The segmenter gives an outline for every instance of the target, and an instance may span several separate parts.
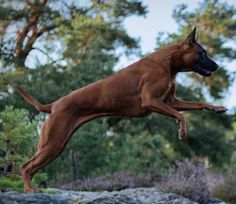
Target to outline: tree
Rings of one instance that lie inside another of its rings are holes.
[[[37,138],[36,134],[37,122],[29,120],[29,111],[22,109],[17,109],[12,106],[6,106],[4,111],[0,112],[0,175],[0,190],[12,190],[23,191],[23,182],[20,176],[19,168],[21,164],[30,158],[35,151],[36,147]],[[47,173],[38,172],[33,180],[33,185],[45,185],[47,178]]]
[[[9,173],[19,173],[19,165],[31,156],[31,155],[35,149],[35,143],[37,138],[36,133],[36,125],[37,125],[36,121],[29,121],[28,115],[28,111],[21,109],[14,109],[13,106],[6,106],[5,110],[0,113],[0,117],[1,121],[0,122],[1,126],[0,131],[0,141],[1,139],[0,148],[2,153],[0,160],[0,167],[2,168],[2,172],[5,176]]]
[[[28,65],[25,62],[29,54],[33,50],[37,50],[48,56],[48,51],[53,51],[50,48],[51,45],[47,46],[48,42],[55,40],[58,42],[64,38],[63,36],[67,35],[66,39],[66,43],[70,43],[70,36],[69,34],[71,28],[72,36],[76,34],[77,38],[74,36],[73,40],[76,40],[77,47],[82,50],[103,32],[105,32],[110,29],[113,33],[113,39],[124,43],[131,47],[135,45],[135,41],[127,35],[125,31],[121,29],[121,23],[124,18],[132,14],[142,15],[146,13],[145,8],[140,1],[129,0],[115,1],[109,1],[90,0],[85,3],[79,3],[76,1],[67,1],[63,0],[59,2],[54,0],[42,0],[38,1],[34,0],[25,0],[21,1],[17,0],[11,0],[9,1],[1,0],[1,4],[0,11],[1,11],[0,22],[1,27],[0,36],[2,63],[8,64],[13,62],[16,66],[13,68],[21,68]],[[43,44],[45,48],[41,49],[38,45]],[[75,26],[77,29],[78,33],[73,33]]]
[[[41,37],[43,34],[48,33],[57,27],[59,22],[58,19],[60,17],[60,13],[48,5],[47,4],[48,0],[33,1],[35,0],[27,0],[21,1],[17,0],[7,1],[1,0],[1,26],[1,35],[0,39],[1,43],[1,53],[4,64],[9,64],[10,60],[16,64],[16,68],[25,67],[25,61],[31,50],[35,49],[34,45],[37,39]],[[9,32],[14,33],[14,29],[17,33],[10,36]]]

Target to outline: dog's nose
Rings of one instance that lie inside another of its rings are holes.
[[[218,64],[213,61],[212,61],[211,65],[210,68],[211,66],[210,70],[212,71],[216,71],[218,68],[219,67]]]

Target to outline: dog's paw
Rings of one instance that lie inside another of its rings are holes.
[[[214,112],[219,113],[223,113],[227,111],[228,109],[222,106],[214,106],[213,109]]]
[[[179,134],[179,139],[182,140],[186,140],[186,136],[185,129],[184,128],[180,128],[178,132],[179,133],[178,136]]]
[[[37,188],[24,188],[24,192],[29,193],[37,193],[41,192],[41,190]]]

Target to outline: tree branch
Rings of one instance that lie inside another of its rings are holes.
[[[43,34],[40,32],[38,32],[37,27],[38,20],[47,2],[47,0],[40,0],[38,5],[33,4],[29,4],[31,5],[30,11],[31,9],[31,18],[27,25],[19,31],[16,38],[16,42],[15,55],[18,60],[18,62],[20,66],[24,66],[24,63],[26,58],[31,50],[33,45],[39,36]],[[24,47],[24,43],[30,31],[32,31],[32,34],[28,39],[25,46]],[[26,2],[29,3],[29,2],[30,1]]]

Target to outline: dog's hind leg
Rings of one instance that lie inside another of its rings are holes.
[[[42,128],[40,139],[37,152],[35,154],[31,159],[21,166],[21,172],[24,182],[24,187],[26,192],[31,192],[36,191],[32,187],[31,183],[31,179],[36,172],[40,169],[48,164],[60,155],[64,148],[67,142],[74,131],[75,127],[78,122],[77,118],[71,114],[63,112],[65,113],[55,113],[51,114],[44,124]]]
[[[36,171],[45,166],[53,160],[56,156],[56,154],[52,153],[52,149],[54,149],[50,146],[46,145],[45,147],[37,151],[36,153],[31,159],[21,166],[21,172],[24,182],[24,191],[27,192],[33,192],[38,190],[32,188],[31,181],[32,178]]]

